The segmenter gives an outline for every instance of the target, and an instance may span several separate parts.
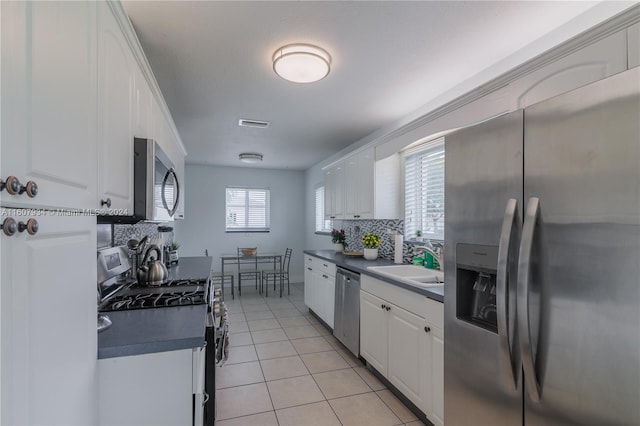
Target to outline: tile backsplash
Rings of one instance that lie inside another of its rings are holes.
[[[393,259],[394,253],[394,246],[393,235],[388,234],[388,230],[394,231],[402,234],[404,229],[404,221],[400,219],[395,220],[334,220],[333,228],[345,230],[346,244],[346,249],[352,251],[363,251],[363,246],[361,240],[362,236],[369,232],[377,233],[380,237],[381,242],[378,252],[378,257],[382,258]]]
[[[122,245],[126,245],[130,239],[134,238],[139,240],[146,235],[151,239],[160,238],[160,234],[157,230],[158,226],[166,225],[171,226],[171,224],[165,223],[154,223],[140,222],[136,224],[114,224],[113,239],[115,246]]]
[[[368,232],[376,232],[380,237],[381,241],[378,253],[378,258],[394,259],[394,236],[388,233],[389,230],[404,234],[404,220],[398,219],[396,220],[334,220],[333,228],[345,230],[346,242],[346,249],[352,251],[362,251],[363,247],[361,240],[362,235]],[[404,241],[403,248],[403,263],[411,263],[412,258],[417,255],[422,255],[413,248],[425,244],[413,241],[411,242]]]

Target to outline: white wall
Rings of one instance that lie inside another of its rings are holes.
[[[203,256],[206,248],[211,256],[215,257],[214,270],[220,270],[219,256],[224,253],[234,253],[237,247],[257,246],[259,251],[284,253],[287,246],[293,250],[290,268],[293,282],[303,282],[303,252],[305,248],[305,173],[301,171],[294,171],[191,165],[187,165],[185,175],[185,219],[175,222],[175,239],[181,243],[180,256]],[[271,233],[225,233],[225,190],[226,186],[265,187],[270,188],[271,206]]]

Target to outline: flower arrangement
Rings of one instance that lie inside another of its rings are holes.
[[[340,244],[340,243],[344,244],[346,238],[344,229],[339,230],[335,229],[332,229],[331,234],[333,243]]]
[[[374,249],[379,247],[380,242],[380,238],[378,234],[376,233],[367,233],[363,235],[361,240],[365,248],[369,248]]]

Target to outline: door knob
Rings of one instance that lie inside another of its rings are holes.
[[[34,181],[30,180],[29,180],[26,185],[20,185],[19,195],[20,194],[22,194],[26,192],[26,193],[30,198],[34,198],[38,193],[38,186]]]
[[[11,195],[15,195],[19,193],[21,186],[19,180],[14,176],[9,176],[6,181],[3,181],[1,185],[2,189],[6,189],[9,194]]]
[[[424,331],[428,333],[429,332],[431,331],[430,327],[426,326],[424,327]]]
[[[110,208],[112,203],[110,198],[106,198],[108,199],[102,199],[101,202],[101,206],[107,206],[107,208]]]
[[[29,235],[34,235],[38,232],[39,226],[39,225],[36,219],[32,218],[30,218],[26,223],[20,222],[18,224],[18,231],[22,232],[26,230],[27,231]]]
[[[0,229],[2,229],[3,233],[8,236],[11,236],[15,234],[18,228],[16,223],[14,219],[10,217],[9,217],[4,219],[4,220],[0,225]]]

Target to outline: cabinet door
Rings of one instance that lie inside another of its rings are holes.
[[[175,425],[191,425],[193,413],[192,401],[193,383],[193,362],[192,349],[181,350],[98,360],[100,399],[99,426],[134,425],[138,426]]]
[[[138,66],[135,66],[134,83],[134,106],[135,110],[134,119],[134,136],[141,138],[152,138],[152,112],[154,100],[148,83],[141,70]]]
[[[444,423],[444,336],[443,329],[438,327],[432,326],[430,331],[424,338],[426,355],[424,365],[426,385],[427,389],[424,393],[424,410],[431,422],[437,426],[442,426]]]
[[[388,367],[387,378],[408,398],[419,407],[423,407],[422,372],[425,367],[425,362],[430,362],[425,357],[423,342],[425,333],[424,328],[426,324],[424,319],[401,308],[387,303],[390,308],[387,312],[388,322]]]
[[[107,208],[109,202],[111,209],[126,210],[122,214],[133,214],[133,136],[132,123],[134,115],[134,80],[136,65],[133,55],[118,23],[107,3],[99,3],[98,72],[99,150],[98,173],[98,193],[97,208]]]
[[[308,260],[305,262],[304,281],[304,302],[307,307],[312,309],[312,295],[313,275],[314,277],[313,270],[313,261]]]
[[[640,22],[627,29],[628,51],[628,69],[630,69],[640,65]]]
[[[357,164],[356,189],[355,197],[357,201],[356,210],[357,219],[374,219],[374,169],[375,165],[374,156],[374,148],[369,148],[357,154],[356,159]]]
[[[360,352],[362,357],[366,360],[380,373],[387,376],[388,355],[387,346],[388,348],[387,339],[388,334],[387,323],[387,314],[383,307],[385,301],[364,291],[360,291]]]
[[[10,237],[4,235],[0,236],[2,273],[1,288],[1,360],[2,379],[1,424],[14,425],[88,425],[97,423],[97,363],[96,245],[96,227],[95,216],[38,216],[39,230],[34,236],[22,231]],[[26,210],[6,210],[14,219],[27,222]]]
[[[335,277],[328,275],[325,273],[319,272],[321,273],[316,273],[317,277],[316,294],[317,313],[332,329],[334,324],[335,300]]]
[[[358,161],[358,156],[354,155],[344,160],[344,187],[343,185],[344,193],[344,219],[351,219],[358,218],[358,205],[360,176],[359,175],[360,171]]]
[[[4,180],[11,175],[16,176],[23,185],[32,179],[38,186],[38,194],[33,199],[25,195],[11,195],[5,190],[0,193],[0,202],[5,206],[18,206],[91,209],[95,207],[96,193],[96,67],[96,2],[2,2],[1,30],[2,34],[2,108],[2,148],[1,168]]]
[[[344,217],[344,174],[344,167],[342,161],[325,171],[325,218],[330,219],[340,219]]]

